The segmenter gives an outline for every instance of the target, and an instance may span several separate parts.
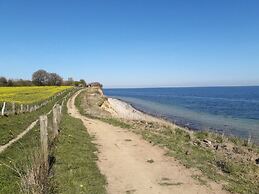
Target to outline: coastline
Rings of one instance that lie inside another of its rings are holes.
[[[137,114],[139,118],[136,118],[137,121],[137,119],[148,120],[150,119],[158,121],[169,122],[163,118],[156,115],[154,115],[139,109],[133,105],[134,104],[128,102],[121,99],[116,98],[108,97],[108,101],[112,107],[112,108],[116,109],[120,109],[122,111],[118,112],[118,116],[123,117],[126,119],[127,119],[124,115],[128,115],[126,114],[130,112],[133,114]],[[130,119],[130,117],[127,118]],[[122,113],[123,112],[125,113]]]
[[[111,99],[119,101],[128,105],[131,109],[130,111],[133,112],[138,112],[142,114],[143,114],[143,118],[139,120],[141,120],[150,121],[155,120],[158,122],[169,125],[186,130],[192,133],[193,132],[202,131],[206,131],[198,128],[193,128],[184,124],[180,124],[176,122],[171,119],[170,119],[165,116],[161,116],[147,112],[138,108],[131,103],[126,101],[119,98],[110,97],[106,97],[109,99],[107,100]],[[133,119],[126,118],[121,115],[122,114],[118,114],[114,116],[117,116],[123,119],[131,120]],[[220,134],[219,131],[220,130],[211,131],[213,130],[205,130],[212,133],[216,133]],[[152,118],[151,120],[146,119],[147,117]],[[228,135],[231,136],[231,134]],[[138,120],[140,119],[135,119]],[[114,107],[113,108],[114,110]]]
[[[224,181],[223,188],[234,193],[248,193],[252,193],[258,190],[257,172],[259,163],[259,150],[258,146],[252,143],[249,139],[243,140],[234,137],[232,138],[223,134],[215,133],[207,131],[193,131],[185,127],[184,128],[160,117],[156,117],[138,109],[129,103],[116,98],[109,98],[104,95],[95,88],[91,88],[86,90],[78,96],[76,103],[79,108],[80,113],[97,122],[109,124],[109,126],[117,127],[113,131],[121,133],[122,130],[128,133],[134,133],[153,146],[162,148],[169,156],[177,160],[183,165],[189,168],[197,169],[201,171],[200,175],[193,177],[203,184],[211,180],[216,182],[220,181]],[[126,146],[125,142],[132,142],[132,138],[124,137],[121,144]],[[100,128],[98,124],[94,129]],[[114,145],[118,146],[117,141]],[[244,168],[249,171],[243,171]],[[110,147],[110,139],[108,143]],[[249,190],[247,186],[249,183]]]
[[[117,98],[107,97],[108,99],[108,101],[112,109],[112,111],[107,110],[111,113],[113,112],[117,112],[117,114],[112,115],[118,118],[128,120],[141,120],[147,122],[157,122],[157,123],[173,127],[174,128],[179,128],[183,130],[187,131],[190,133],[194,132],[195,130],[190,129],[186,127],[179,125],[173,122],[168,119],[154,115],[150,113],[140,110],[130,103],[123,100]],[[121,111],[115,111],[119,109]]]
[[[71,103],[79,107],[79,112],[74,108],[75,112],[84,122],[88,132],[93,134],[95,138],[94,143],[99,147],[99,157],[98,164],[101,171],[107,177],[108,183],[108,191],[118,191],[113,193],[124,193],[129,190],[128,185],[133,185],[135,190],[139,193],[177,193],[188,188],[189,193],[195,192],[204,193],[229,193],[224,191],[222,185],[210,180],[204,176],[196,169],[187,168],[184,164],[169,155],[169,149],[156,143],[151,139],[149,140],[145,138],[145,133],[148,132],[147,136],[152,137],[154,131],[158,136],[162,131],[177,131],[177,138],[176,144],[186,140],[186,137],[191,137],[192,135],[179,129],[175,129],[171,126],[165,125],[163,120],[151,116],[138,111],[128,104],[116,99],[109,99],[95,89],[89,89],[82,93],[75,99],[75,103]],[[125,183],[126,189],[120,189]],[[131,120],[135,114],[134,118],[143,120]],[[147,122],[152,118],[154,122]],[[200,184],[203,180],[207,184]],[[121,118],[128,118],[128,120]],[[179,146],[172,146],[175,148]],[[155,192],[148,192],[150,190]]]
[[[125,89],[104,89],[104,93],[108,96],[116,98],[122,99],[133,104],[136,109],[141,110],[156,117],[161,117],[182,127],[184,127],[194,131],[212,131],[222,134],[227,134],[231,136],[239,137],[242,139],[247,139],[251,136],[253,141],[259,143],[259,132],[258,128],[259,124],[259,110],[258,106],[259,102],[259,87],[240,87],[236,88],[232,87],[226,88],[218,88],[209,87],[205,88],[161,88]]]
[[[165,116],[161,116],[157,114],[153,114],[150,112],[145,111],[142,109],[140,109],[132,104],[132,103],[119,98],[112,97],[106,96],[109,99],[114,99],[122,102],[129,105],[132,109],[132,111],[136,111],[153,118],[157,119],[161,122],[172,125],[179,128],[186,130],[192,133],[193,132],[206,131],[204,132],[214,133],[216,134],[225,136],[225,135],[230,138],[236,138],[240,140],[245,141],[252,137],[245,137],[239,136],[225,130],[218,128],[210,127],[206,129],[204,129],[197,127],[192,126],[193,124],[194,123],[189,123],[185,124],[184,120],[181,122],[178,121],[178,122]],[[259,145],[259,141],[255,138],[256,139],[251,138],[253,139],[251,140],[254,144]]]

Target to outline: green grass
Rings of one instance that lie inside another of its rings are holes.
[[[21,179],[20,175],[24,176],[32,164],[32,158],[39,150],[40,141],[40,137],[39,122],[35,127],[28,132],[23,138],[16,142],[0,154],[0,193],[6,193],[10,194],[23,193],[21,190]],[[30,113],[18,115],[11,117],[0,118],[0,124],[1,128],[0,133],[1,134],[0,138],[3,142],[8,141],[8,137],[10,139],[14,138],[3,130],[10,129],[14,129],[12,133],[18,133],[22,131],[33,121],[37,119],[40,115],[45,114],[50,110],[56,102],[60,103],[64,95],[60,96],[54,101],[51,102],[37,111]],[[51,113],[48,117],[48,119],[51,126],[52,115]],[[48,190],[52,190],[51,185]],[[10,168],[16,168],[13,170]]]
[[[22,114],[10,116],[11,117],[1,117],[0,120],[0,145],[3,145],[7,143],[14,138],[28,127],[31,123],[37,119],[40,115],[45,114],[51,110],[53,106],[56,102],[61,100],[69,91],[67,91],[62,95],[58,97],[54,100],[50,101],[47,105],[42,107],[36,111],[29,113]]]
[[[209,135],[209,132],[207,131],[198,131],[194,133],[195,137],[199,139],[200,140],[206,139]]]
[[[29,161],[31,156],[35,151],[39,149],[39,142],[40,137],[39,136],[40,132],[39,129],[39,125],[38,125],[34,128],[21,139],[10,147],[7,150],[0,154],[0,193],[7,194],[13,194],[22,193],[20,189],[21,179],[19,175],[16,171],[12,170],[4,165],[5,164],[13,168],[16,167],[19,173],[24,174],[25,174],[26,171],[28,166],[30,165],[30,161]]]
[[[117,127],[125,128],[126,129],[130,129],[131,127],[132,126],[118,119],[114,118],[99,118],[99,120],[100,120],[107,123]]]
[[[231,192],[244,194],[247,193],[256,194],[259,190],[259,183],[257,178],[258,167],[254,164],[248,162],[244,163],[237,162],[234,160],[228,160],[212,151],[201,146],[196,146],[191,143],[189,136],[187,133],[180,129],[176,129],[175,133],[172,133],[170,129],[166,129],[159,133],[155,133],[151,131],[145,130],[135,130],[135,132],[140,134],[148,141],[163,147],[167,147],[169,150],[168,155],[177,158],[183,164],[187,167],[197,168],[202,171],[203,175],[217,182],[222,182],[220,181],[226,182],[225,189]],[[204,137],[208,137],[208,135],[200,131],[196,136],[199,138]]]
[[[97,156],[94,154],[97,150],[92,142],[92,139],[87,132],[81,120],[73,118],[66,113],[62,119],[61,126],[61,132],[56,143],[56,148],[54,154],[56,158],[56,162],[54,166],[54,181],[56,186],[55,193],[69,194],[76,193],[80,193],[99,194],[106,193],[105,188],[106,181],[104,177],[100,172],[96,164]]]
[[[91,143],[92,139],[87,132],[81,121],[70,117],[66,112],[66,108],[63,108],[64,114],[61,123],[61,132],[59,137],[54,141],[54,145],[51,141],[51,132],[49,131],[49,137],[50,154],[56,158],[56,162],[51,170],[50,176],[46,184],[47,188],[45,188],[46,193],[50,194],[59,193],[88,193],[99,194],[106,193],[105,188],[106,180],[100,173],[95,162],[97,158],[95,154],[96,150],[95,145]],[[21,188],[21,176],[23,177],[31,167],[34,154],[38,152],[40,148],[40,137],[39,124],[38,124],[22,138],[0,154],[0,193],[9,194],[24,193]],[[49,123],[51,126],[52,114],[48,116]]]

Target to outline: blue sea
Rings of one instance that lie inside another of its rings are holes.
[[[257,143],[259,142],[259,87],[191,87],[189,88],[157,88],[135,89],[104,89],[105,95],[123,100],[131,104],[136,108],[147,113],[165,118],[175,123],[189,128],[195,130],[212,130],[217,132],[246,138],[251,135],[253,140]]]

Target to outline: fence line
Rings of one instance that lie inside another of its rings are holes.
[[[59,125],[61,121],[62,113],[62,107],[64,104],[64,102],[70,94],[70,92],[63,100],[61,104],[62,105],[57,104],[53,107],[52,112],[52,125],[49,125],[48,123],[48,119],[47,115],[43,115],[39,117],[40,123],[40,140],[41,144],[40,153],[43,164],[43,168],[48,172],[51,165],[49,159],[49,155],[51,147],[48,146],[51,145],[52,145],[52,141],[57,138],[57,137],[59,134]],[[52,139],[48,134],[48,128],[50,128],[52,133]]]
[[[32,105],[34,104],[28,104],[26,105],[22,104],[17,104],[16,106],[16,103],[12,102],[9,103],[5,102],[2,103],[1,115],[0,116],[7,116],[11,115],[20,114],[24,113],[33,112],[44,106],[46,106],[50,101],[54,100],[58,97],[66,92],[67,92],[67,90],[63,90],[65,91],[60,92],[44,101],[39,104],[39,103]],[[9,110],[8,108],[8,104],[10,104]],[[70,91],[69,94],[71,93]]]
[[[54,138],[57,137],[58,133],[58,127],[59,119],[58,118],[60,113],[58,109],[58,106],[57,106],[53,108],[53,134]]]
[[[48,119],[46,115],[44,115],[39,117],[40,123],[40,138],[41,152],[40,152],[42,157],[41,159],[43,160],[44,168],[48,169],[48,152],[49,154],[48,149]]]
[[[6,102],[4,102],[3,105],[1,113],[2,116],[4,116],[6,104]]]
[[[7,144],[0,146],[0,153],[1,153],[9,147],[14,143],[21,139],[24,135],[25,135],[33,128],[34,128],[39,121],[39,119],[37,119],[37,120],[31,123],[29,127],[28,127],[21,133],[16,137],[8,142]],[[60,105],[56,103],[50,111],[46,114],[44,115],[46,116],[50,115],[56,107],[60,107],[56,110],[60,109],[59,110],[63,109],[62,108],[63,105],[64,107],[64,101],[65,101],[71,96],[71,92],[70,91],[68,95],[67,93],[67,95],[63,97],[62,105]],[[57,117],[56,115],[57,124],[58,126],[61,120],[61,116],[62,112],[60,111],[57,111]],[[54,131],[53,127],[52,130],[53,131]],[[57,134],[55,135],[58,135],[58,131]],[[57,119],[58,118],[60,119]]]

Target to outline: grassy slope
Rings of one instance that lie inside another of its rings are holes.
[[[1,117],[0,120],[0,145],[3,145],[7,143],[12,139],[14,138],[23,131],[34,121],[41,115],[50,111],[57,100],[61,99],[62,97],[66,95],[67,92],[66,92],[55,100],[53,100],[46,105],[36,111],[29,113],[22,114],[10,116],[11,117]]]
[[[96,155],[93,153],[97,150],[91,142],[92,139],[87,132],[81,121],[71,117],[66,113],[66,109],[64,109],[64,116],[62,117],[61,128],[61,132],[59,138],[55,143],[55,149],[52,149],[51,154],[56,157],[56,162],[53,169],[51,181],[48,184],[48,193],[96,193],[100,194],[105,193],[105,178],[100,173],[96,164]],[[22,193],[20,188],[21,182],[20,174],[24,175],[30,166],[31,164],[31,159],[35,152],[38,152],[39,148],[39,125],[37,125],[19,141],[14,144],[1,154],[0,155],[0,193],[6,193],[11,194]],[[52,114],[49,117],[49,122],[51,122]],[[49,130],[49,135],[51,138],[51,134]],[[9,167],[16,169],[14,170],[10,169]],[[6,165],[10,166],[6,167]]]
[[[17,167],[20,173],[24,173],[29,164],[29,160],[31,155],[37,150],[39,149],[39,126],[37,125],[38,126],[33,129],[20,140],[7,149],[6,151],[1,154],[0,155],[0,193],[7,194],[13,194],[20,193],[20,178],[18,173],[8,168],[3,164],[5,164],[9,165],[11,167]]]
[[[0,87],[0,102],[11,102],[27,104],[36,103],[45,100],[59,92],[72,87],[68,86],[59,86],[61,87],[53,86],[33,86],[31,87]]]
[[[59,137],[56,143],[56,148],[54,154],[56,158],[56,162],[54,166],[54,181],[56,185],[56,193],[65,193],[69,194],[74,193],[80,193],[99,194],[106,193],[105,188],[105,184],[106,182],[104,176],[102,176],[96,164],[97,156],[96,158],[95,152],[97,151],[94,145],[91,141],[92,139],[87,132],[81,120],[73,118],[66,113],[65,114],[61,123],[61,132]]]
[[[13,170],[12,170],[8,167],[14,168],[18,168],[17,169],[19,173],[24,174],[30,165],[30,161],[32,156],[35,152],[39,150],[39,135],[40,133],[39,128],[39,123],[21,139],[15,143],[2,153],[0,155],[0,193],[6,193],[10,194],[15,193],[20,193],[20,184],[21,180],[19,174]],[[0,124],[1,128],[0,133],[0,139],[5,141],[7,137],[11,138],[12,136],[7,133],[3,132],[6,128],[3,127],[10,127],[9,124],[14,129],[16,129],[16,132],[24,130],[23,126],[24,127],[31,123],[32,121],[37,119],[39,115],[45,114],[50,111],[53,106],[55,102],[61,102],[63,95],[58,97],[56,101],[51,102],[44,107],[32,113],[23,114],[7,118],[0,119]],[[48,120],[51,121],[51,113]],[[7,123],[5,119],[9,119]],[[1,135],[5,135],[9,135],[5,137]],[[5,166],[6,163],[9,167]]]
[[[226,155],[211,148],[207,148],[198,144],[204,139],[208,139],[221,145],[225,143],[233,143],[232,138],[222,138],[221,136],[213,133],[205,132],[195,132],[191,137],[190,134],[179,128],[174,129],[167,126],[158,126],[154,123],[151,122],[147,124],[145,122],[141,124],[138,122],[129,122],[114,118],[102,118],[97,118],[116,126],[127,128],[138,134],[142,135],[143,138],[151,143],[167,148],[169,150],[168,155],[176,158],[187,167],[193,167],[202,171],[203,175],[217,182],[223,182],[226,190],[236,193],[244,193],[258,194],[259,188],[259,168],[255,165],[254,161],[243,161],[232,159]],[[237,150],[253,150],[254,152],[258,152],[258,146],[252,145],[255,147],[248,147],[241,139],[234,141]],[[81,114],[92,117],[96,117],[96,115],[89,115],[89,110],[86,115],[82,101],[85,94],[81,93],[76,100],[76,104],[78,107]],[[202,184],[206,184],[206,180],[201,176],[197,176],[193,178],[197,178]],[[91,104],[88,98],[87,105]],[[234,156],[239,156],[238,154]]]
[[[141,134],[143,138],[155,144],[165,147],[169,148],[169,156],[172,156],[178,159],[187,167],[192,167],[200,169],[205,176],[217,182],[223,181],[225,188],[229,191],[236,193],[247,193],[254,194],[258,193],[259,189],[259,183],[256,175],[259,171],[257,166],[251,162],[247,162],[241,163],[237,161],[226,158],[222,155],[217,153],[210,149],[207,149],[203,147],[194,145],[193,144],[188,134],[180,129],[173,130],[171,129],[165,129],[159,133],[155,133],[154,131],[141,130],[135,129],[134,132]],[[203,180],[202,177],[197,177],[198,179]]]
[[[98,119],[104,122],[111,124],[115,126],[119,126],[125,128],[130,128],[130,125],[126,124],[126,123],[112,117],[108,113],[104,113],[100,111],[100,107],[106,98],[98,95],[98,90],[93,88],[90,88],[85,91],[80,93],[76,99],[75,100],[75,104],[81,114],[93,119]],[[87,107],[84,107],[84,103],[82,103],[82,99],[83,100],[85,95],[87,95],[89,100],[87,102]],[[97,94],[97,96],[92,97],[91,93],[92,94]]]

